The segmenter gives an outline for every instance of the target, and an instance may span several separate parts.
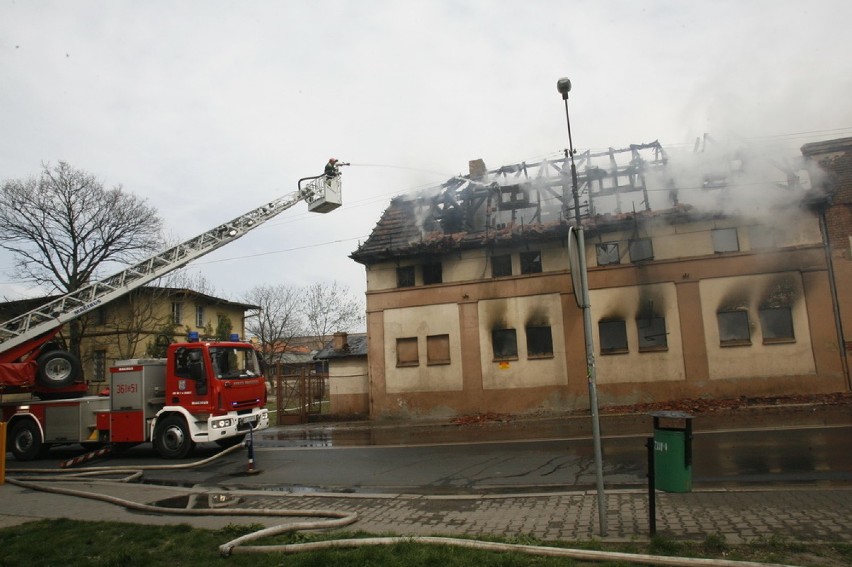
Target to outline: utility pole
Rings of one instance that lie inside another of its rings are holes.
[[[575,286],[574,293],[579,298],[578,305],[582,308],[583,316],[588,386],[592,423],[600,535],[607,536],[606,502],[603,479],[601,439],[596,382],[596,376],[590,304],[584,232],[581,220],[578,184],[568,106],[568,94],[571,89],[571,81],[567,78],[560,78],[557,83],[557,89],[563,97],[569,140],[568,152],[571,165],[571,177],[575,224],[573,233],[576,234],[580,289]],[[563,204],[567,219],[567,205]],[[569,229],[569,240],[574,236]],[[575,283],[577,278],[572,273],[572,278]]]

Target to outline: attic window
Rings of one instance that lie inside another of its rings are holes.
[[[397,287],[401,288],[404,287],[411,287],[415,285],[415,270],[414,266],[406,266],[404,267],[398,267],[396,271],[397,273]]]
[[[429,285],[442,283],[442,264],[439,262],[435,263],[431,263],[422,265],[423,283],[425,285]]]
[[[512,268],[511,255],[497,255],[491,257],[492,269],[492,277],[497,277],[512,276]]]
[[[722,311],[717,313],[717,318],[719,330],[720,346],[751,346],[748,312],[744,310],[734,310],[732,311]]]
[[[597,258],[597,264],[600,266],[614,264],[619,264],[620,262],[619,246],[617,242],[600,243],[596,246]]]
[[[600,349],[601,355],[614,354],[620,354],[629,352],[626,330],[626,322],[622,320],[599,321]]]
[[[737,230],[734,228],[726,228],[724,229],[713,229],[711,232],[713,244],[714,252],[718,253],[739,251],[739,246],[737,234]]]
[[[640,238],[636,239],[630,240],[628,244],[630,258],[631,262],[637,262],[647,260],[652,260],[654,257],[652,242],[651,238]]]
[[[522,274],[542,273],[541,251],[529,251],[527,252],[520,252],[521,275]]]

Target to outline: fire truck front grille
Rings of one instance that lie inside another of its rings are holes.
[[[236,410],[247,409],[251,409],[258,406],[260,400],[255,398],[255,399],[237,401],[231,402],[232,408]]]

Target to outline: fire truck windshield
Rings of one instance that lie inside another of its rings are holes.
[[[212,346],[209,350],[215,376],[220,379],[235,379],[251,377],[256,377],[261,375],[260,366],[254,349],[250,347],[226,347]]]

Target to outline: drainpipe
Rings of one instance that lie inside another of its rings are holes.
[[[850,374],[846,350],[846,344],[843,329],[833,263],[832,250],[827,227],[827,222],[825,216],[825,209],[821,208],[819,215],[820,227],[821,232],[824,243],[824,249],[827,263],[831,298],[834,315],[836,332],[839,343],[840,357],[847,390],[852,392],[852,379],[850,379]]]

